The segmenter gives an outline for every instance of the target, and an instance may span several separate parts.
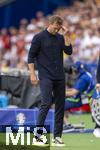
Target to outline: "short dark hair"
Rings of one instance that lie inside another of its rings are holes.
[[[49,19],[48,19],[50,24],[56,23],[60,25],[61,25],[63,24],[63,20],[60,16],[56,15],[52,15],[54,16],[50,16]]]

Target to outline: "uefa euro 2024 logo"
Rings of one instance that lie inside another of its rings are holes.
[[[25,144],[24,140],[25,141],[24,137],[25,137],[24,133],[26,132],[27,139],[26,144],[28,145],[32,145],[33,141],[31,144],[31,139],[30,141],[31,135],[30,126],[24,127],[24,125],[26,118],[24,114],[23,113],[19,113],[16,117],[16,121],[17,121],[19,125],[18,128],[16,135],[16,138],[13,131],[13,130],[11,126],[7,126],[6,129],[6,145],[10,145],[10,138],[11,140],[13,145],[18,145],[19,141],[20,138],[20,141],[21,139],[20,144],[23,145]],[[46,143],[47,141],[47,139],[45,135],[42,135],[43,142]],[[33,134],[35,135],[37,129],[35,126],[34,129]],[[43,129],[43,133],[47,133],[46,129],[44,127]],[[34,140],[34,137],[33,138]]]

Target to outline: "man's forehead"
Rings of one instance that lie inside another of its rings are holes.
[[[53,25],[57,26],[61,26],[63,25],[56,22],[54,22]]]

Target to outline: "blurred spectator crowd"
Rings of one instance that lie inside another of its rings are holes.
[[[69,30],[72,41],[73,47],[73,53],[71,57],[70,55],[70,58],[64,54],[64,60],[71,61],[81,60],[86,63],[89,64],[95,65],[97,61],[99,52],[100,50],[100,17],[99,10],[100,6],[99,3],[94,3],[94,1],[92,0],[88,0],[84,2],[75,1],[75,2],[72,6],[68,7],[61,7],[56,9],[53,13],[59,15],[64,18],[64,24]],[[27,57],[31,42],[34,35],[44,29],[48,24],[48,16],[44,16],[43,12],[39,11],[36,14],[36,18],[32,18],[30,21],[25,18],[19,21],[19,28],[13,27],[7,28],[9,29],[3,28],[0,31],[0,70],[4,72],[6,72],[13,68],[27,70]]]

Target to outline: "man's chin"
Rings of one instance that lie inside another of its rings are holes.
[[[53,35],[57,34],[55,33],[57,32],[52,32]]]
[[[58,33],[56,32],[51,33],[54,35]]]

